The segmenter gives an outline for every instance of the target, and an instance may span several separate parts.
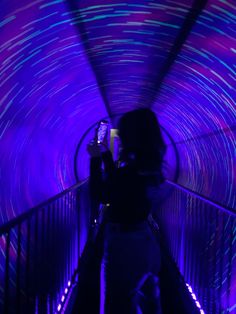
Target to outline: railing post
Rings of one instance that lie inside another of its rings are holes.
[[[55,262],[55,256],[56,252],[55,245],[56,240],[55,233],[55,222],[56,216],[55,203],[53,203],[51,209],[51,249],[52,261]],[[57,292],[52,290],[55,289],[55,273],[53,268],[53,264],[51,262],[50,267],[50,271],[51,277],[50,277],[53,284],[51,286],[50,297],[49,301],[50,305],[50,314],[54,313],[55,311],[54,301],[55,292]]]
[[[5,257],[6,255],[5,264],[5,289],[4,302],[4,314],[8,314],[9,312],[9,258],[10,240],[10,230],[6,235],[6,246]]]
[[[38,297],[38,271],[37,273],[38,269],[38,212],[37,210],[35,217],[34,234],[34,264],[33,269],[34,283],[34,299],[35,313],[37,313],[38,301],[37,303]]]
[[[27,225],[26,244],[26,272],[25,277],[26,295],[26,308],[29,313],[31,310],[30,286],[30,251],[31,227],[31,216],[27,221]]]
[[[9,221],[0,227],[0,236],[3,240],[2,263],[3,270],[2,273],[3,278],[1,298],[1,307],[0,312],[4,314],[15,313],[24,314],[28,313],[47,314],[53,314],[64,305],[65,288],[71,287],[77,265],[79,248],[79,232],[75,228],[79,228],[78,213],[76,198],[77,190],[80,184],[77,184],[47,201]]]
[[[20,276],[21,252],[21,224],[18,225],[17,238],[17,257],[16,274],[16,299],[17,309],[17,313],[20,313],[21,309],[21,300],[20,283]]]
[[[181,273],[184,273],[185,269],[185,258],[186,260],[185,251],[185,238],[186,220],[186,213],[187,201],[186,199],[183,203],[182,199],[180,199],[180,220],[182,223],[181,227],[180,244],[179,262],[179,266]]]

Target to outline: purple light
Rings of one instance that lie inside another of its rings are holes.
[[[193,292],[191,287],[187,284],[185,285],[189,288],[188,289],[190,292],[191,294]]]
[[[198,308],[201,308],[201,306],[197,300],[196,302],[195,302]]]
[[[201,307],[201,306],[198,300],[197,299],[197,298],[195,294],[194,292],[193,294],[193,290],[191,286],[187,283],[186,284],[186,285],[191,295],[191,296],[195,302],[196,306],[200,309],[200,313],[202,314],[206,314],[205,313]]]
[[[71,291],[70,287],[72,286],[71,281],[70,279],[67,284],[67,285],[69,288],[66,287],[64,291],[64,294],[62,294],[61,299],[61,303],[59,303],[57,307],[57,311],[59,312],[61,311],[63,306],[65,306],[65,303],[64,303],[66,299],[66,296],[68,293],[70,289]],[[67,300],[69,297],[68,295]]]
[[[77,144],[91,125],[107,115],[106,102],[112,113],[121,113],[139,106],[144,98],[144,104],[152,107],[159,117],[162,125],[172,136],[177,148],[180,158],[178,182],[228,207],[235,208],[236,201],[234,194],[236,180],[235,159],[235,83],[235,62],[236,50],[235,23],[236,9],[232,1],[215,0],[207,1],[205,9],[200,14],[178,56],[163,80],[157,96],[156,92],[162,66],[168,59],[184,21],[191,9],[193,1],[185,0],[177,2],[160,0],[160,5],[153,5],[152,1],[137,1],[127,8],[126,1],[110,1],[97,10],[98,0],[77,1],[78,10],[69,11],[62,1],[8,1],[0,13],[1,80],[0,149],[2,186],[1,195],[2,201],[0,223],[3,223],[74,184],[73,152]],[[221,307],[225,304],[232,310],[235,303],[235,265],[231,263],[232,269],[222,270],[216,279],[214,272],[208,281],[222,280],[222,296],[218,301]],[[211,252],[214,265],[221,265],[221,258],[230,253],[228,241],[221,245],[221,230],[224,226],[221,219],[219,228],[211,228],[216,230],[214,244],[203,252]],[[84,141],[78,157],[78,171],[81,180],[88,175],[89,161],[86,149],[87,139],[94,137],[94,129]],[[192,256],[183,263],[181,258],[185,253],[185,244],[180,255],[180,269],[189,269],[189,279],[195,274],[195,263],[188,264]],[[208,289],[204,289],[202,299],[207,306],[215,301],[216,289],[208,296]],[[77,33],[80,29],[76,23],[79,14],[87,36],[85,44],[82,36]],[[81,231],[80,251],[82,251],[86,238],[86,233]],[[175,169],[174,153],[169,155],[170,169]],[[202,241],[197,241],[196,256],[202,251]],[[110,16],[106,11],[117,9],[119,13]],[[200,275],[203,279],[208,267],[204,267]],[[112,34],[118,34],[120,40],[112,40]],[[196,236],[187,230],[186,238]],[[17,243],[12,240],[11,245],[16,249]],[[208,230],[200,236],[204,240]],[[135,31],[136,25],[140,25],[141,30]],[[201,225],[200,233],[206,227]],[[107,24],[110,32],[107,37]]]

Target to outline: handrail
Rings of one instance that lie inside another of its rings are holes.
[[[0,287],[3,292],[0,296],[0,313],[16,312],[32,313],[36,312],[40,314],[49,313],[61,312],[66,304],[68,297],[78,272],[78,260],[80,256],[80,251],[84,241],[81,237],[80,227],[81,223],[86,230],[87,222],[83,215],[88,212],[87,204],[81,201],[84,188],[80,188],[89,180],[85,179],[34,207],[19,216],[0,226],[0,235],[2,255],[0,276],[1,278]],[[10,270],[11,265],[15,265],[15,275]],[[11,301],[13,296],[16,297],[16,302]],[[11,254],[12,248],[17,254]]]
[[[29,218],[37,212],[37,211],[46,206],[52,202],[58,199],[62,196],[73,190],[77,189],[86,183],[88,179],[86,179],[74,185],[67,189],[52,197],[36,206],[30,209],[24,213],[12,219],[6,223],[1,226],[0,227],[0,236],[1,236],[6,233],[11,229],[22,223],[25,220]]]
[[[213,206],[222,211],[235,217],[236,217],[236,211],[232,208],[226,207],[218,203],[213,201],[206,197],[198,193],[175,182],[169,180],[165,180],[165,182],[191,195],[192,195],[197,198],[212,206]]]

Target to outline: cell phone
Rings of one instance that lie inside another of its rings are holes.
[[[95,141],[98,143],[103,143],[106,136],[108,132],[109,125],[108,121],[104,120],[101,120],[98,124],[98,126],[96,130]]]

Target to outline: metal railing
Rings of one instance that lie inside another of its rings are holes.
[[[157,212],[157,218],[161,233],[163,235],[170,252],[176,263],[186,282],[191,286],[197,297],[203,310],[201,313],[213,314],[232,313],[236,310],[236,287],[234,283],[236,276],[236,212],[212,201],[184,187],[173,182],[167,182],[169,190],[168,196],[160,207]]]
[[[5,224],[0,227],[0,313],[36,313],[43,314],[59,312],[63,312],[63,307],[66,303],[78,271],[78,261],[87,239],[89,224],[90,209],[87,184],[81,183],[65,191]],[[235,297],[236,289],[233,283],[236,277],[236,214],[230,209],[225,208],[182,186],[172,182],[167,182],[171,190],[158,211],[158,224],[171,254],[188,284],[192,287],[198,298],[202,307],[207,314],[233,313],[236,308]]]
[[[87,206],[83,200],[83,191],[86,184],[83,182],[68,189],[45,202],[12,220],[0,227],[0,313],[20,313],[24,314],[37,313],[42,314],[59,312],[61,311],[75,279],[78,269],[78,263],[79,257],[86,239],[86,226],[88,226],[87,211]]]

